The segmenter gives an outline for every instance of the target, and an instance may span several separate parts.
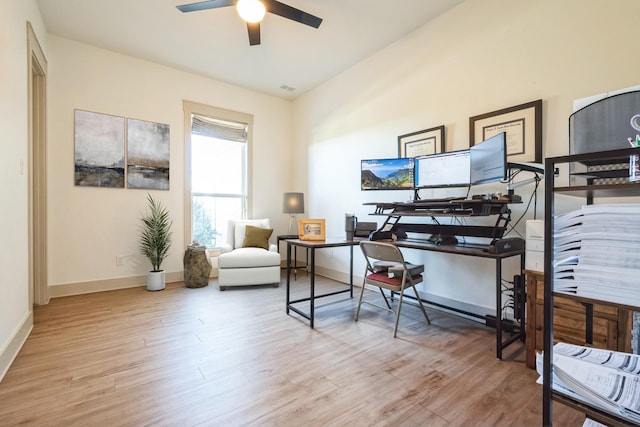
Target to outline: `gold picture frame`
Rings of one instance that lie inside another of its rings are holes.
[[[326,237],[325,219],[299,219],[299,240],[320,241],[324,241]]]

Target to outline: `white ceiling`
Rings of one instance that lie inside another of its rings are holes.
[[[240,86],[285,98],[292,99],[317,86],[375,52],[399,39],[465,0],[280,0],[287,4],[324,19],[318,30],[267,12],[261,24],[261,45],[249,46],[246,26],[233,7],[186,13],[179,12],[174,6],[201,0],[37,0],[48,32],[55,35],[231,83]],[[294,92],[282,88],[283,85],[295,88]]]

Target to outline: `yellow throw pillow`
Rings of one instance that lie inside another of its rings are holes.
[[[266,249],[270,248],[269,247],[269,242],[268,241],[274,229],[270,229],[246,225],[245,238],[243,242],[243,247],[258,247]]]

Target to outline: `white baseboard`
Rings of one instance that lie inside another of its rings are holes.
[[[51,298],[63,297],[68,296],[107,291],[143,286],[146,286],[146,275],[144,276],[137,276],[86,282],[82,282],[66,284],[54,285],[49,286],[49,294]],[[177,272],[166,272],[166,283],[180,282],[184,280],[183,271]]]
[[[347,284],[349,283],[349,275],[347,272],[343,272],[327,268],[326,267],[316,266],[315,271],[316,275],[322,276],[334,280]],[[362,276],[353,275],[353,282],[354,286],[360,287],[363,280]]]
[[[422,291],[418,290],[423,301],[427,301],[437,303],[453,309],[460,310],[479,316],[483,317],[487,315],[495,315],[496,311],[495,307],[486,307],[462,301],[456,300]],[[468,316],[463,313],[457,312],[454,310],[448,310],[444,307],[436,307],[440,310],[446,311],[478,322],[483,323],[483,319],[472,316]]]
[[[2,348],[0,352],[0,382],[2,381],[20,350],[26,341],[33,327],[33,311],[29,311],[21,323],[16,329],[9,340],[7,342]]]

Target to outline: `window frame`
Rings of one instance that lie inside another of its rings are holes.
[[[252,154],[253,150],[253,115],[185,100],[183,101],[184,119],[184,158],[185,162],[184,183],[184,248],[191,244],[192,224],[192,191],[191,174],[192,170],[191,159],[191,139],[192,129],[191,122],[192,114],[196,114],[221,120],[241,123],[245,123],[248,127],[246,144],[246,207],[245,214],[247,218],[251,218],[253,210],[252,203],[252,170],[253,158]]]

